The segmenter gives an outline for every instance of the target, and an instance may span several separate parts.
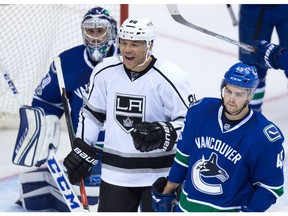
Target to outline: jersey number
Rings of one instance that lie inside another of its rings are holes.
[[[278,167],[282,169],[283,168],[284,158],[284,150],[282,150],[277,156],[277,162],[276,166],[278,169]]]

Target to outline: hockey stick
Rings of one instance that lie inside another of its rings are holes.
[[[236,18],[232,7],[231,4],[226,4],[226,6],[231,17],[233,26],[237,26],[238,24],[238,22]]]
[[[256,52],[256,48],[250,45],[240,42],[219,34],[215,33],[203,28],[193,24],[184,19],[180,13],[176,4],[167,4],[167,7],[170,14],[175,21],[181,24],[189,27],[196,30],[209,35],[215,37],[224,41],[235,45],[244,49],[245,50],[252,52]]]
[[[65,85],[62,69],[61,65],[61,61],[60,57],[56,57],[54,60],[55,68],[56,66],[57,75],[59,86],[60,91],[66,120],[67,128],[69,135],[70,143],[73,150],[74,148],[74,144],[75,134],[72,125],[73,125],[72,122],[70,112],[70,107],[68,101]],[[84,182],[84,178],[80,178],[79,189],[80,187],[80,192],[83,208],[87,211],[89,211],[89,207],[88,200],[86,194]]]
[[[62,168],[60,163],[59,163],[53,150],[50,145],[49,152],[49,153],[47,161],[47,166],[60,191],[66,204],[71,212],[83,212],[84,210],[76,194],[73,190]],[[3,64],[2,60],[0,60],[0,71],[3,75],[9,86],[13,94],[17,100],[20,107],[24,106],[21,98],[20,95],[15,86]]]

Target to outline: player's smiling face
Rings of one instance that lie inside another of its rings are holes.
[[[120,39],[119,44],[120,51],[123,57],[123,62],[127,68],[132,70],[135,71],[141,71],[145,69],[146,68],[146,64],[142,65],[145,61],[146,59],[147,49],[145,41],[138,41],[126,40]]]
[[[223,90],[223,95],[224,105],[227,111],[232,114],[236,114],[240,112],[243,108],[247,102],[248,98],[248,93],[247,89],[237,87],[227,84],[226,85]]]

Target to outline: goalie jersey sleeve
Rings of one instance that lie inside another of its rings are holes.
[[[183,211],[237,211],[244,208],[254,211],[266,211],[271,205],[275,203],[277,198],[283,194],[283,189],[284,179],[283,172],[284,150],[282,144],[284,140],[284,136],[278,127],[264,117],[261,113],[250,111],[249,115],[236,125],[228,130],[225,130],[222,124],[221,117],[223,110],[220,99],[206,98],[195,103],[188,111],[182,136],[182,140],[178,142],[175,160],[168,177],[169,180],[176,183],[181,183],[185,181],[184,187],[180,199],[179,208]]]
[[[170,152],[165,152],[160,149],[144,153],[135,149],[132,138],[130,134],[133,124],[139,123],[145,121],[151,122],[158,121],[167,121],[171,122],[176,130],[180,133],[188,107],[195,97],[189,79],[185,73],[172,63],[162,62],[154,57],[148,68],[135,76],[130,70],[126,69],[120,60],[116,57],[104,58],[103,63],[96,66],[90,78],[89,92],[84,100],[85,105],[81,111],[77,132],[77,136],[89,144],[94,145],[95,139],[97,132],[103,125],[104,120],[106,120],[105,129],[106,132],[104,144],[102,166],[102,179],[108,183],[123,186],[151,186],[157,178],[167,174],[172,164],[175,153],[175,148]]]
[[[67,95],[71,109],[71,117],[73,126],[75,132],[77,128],[80,108],[81,108],[83,103],[82,96],[86,88],[93,69],[98,62],[94,62],[90,60],[85,49],[85,45],[79,45],[63,52],[59,56],[61,59],[61,63],[65,85]],[[57,76],[54,64],[52,63],[50,66],[49,71],[36,88],[32,103],[32,106],[39,107],[43,108],[46,115],[50,114],[55,115],[59,118],[63,115],[64,111],[62,104],[61,94],[59,89]],[[117,50],[114,44],[106,55],[108,56],[112,56],[117,54]]]
[[[94,67],[88,60],[85,50],[85,45],[80,45],[82,46],[75,47],[60,54],[61,61],[63,74],[65,82],[65,86],[71,109],[71,117],[73,124],[74,131],[76,131],[77,127],[79,112],[82,105],[82,95],[85,90],[85,85],[87,85],[90,76]],[[39,86],[36,88],[34,98],[33,96],[32,106],[42,107],[46,114],[51,114],[56,115],[59,119],[63,115],[64,111],[62,104],[61,94],[59,89],[57,76],[54,64],[52,63],[50,66],[49,72],[47,74],[42,80]]]

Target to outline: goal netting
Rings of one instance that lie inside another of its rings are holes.
[[[127,9],[127,5],[113,4],[100,5],[82,4],[49,4],[45,5],[41,4],[19,4],[20,5],[0,5],[0,56],[9,74],[21,96],[22,100],[25,105],[31,105],[32,98],[36,87],[47,72],[50,64],[57,55],[67,49],[83,43],[80,26],[84,14],[91,8],[98,6],[105,7],[118,22],[118,26],[127,16],[127,10],[120,10],[124,8]],[[17,128],[19,124],[19,113],[18,115],[19,106],[2,74],[0,74],[0,128]]]

